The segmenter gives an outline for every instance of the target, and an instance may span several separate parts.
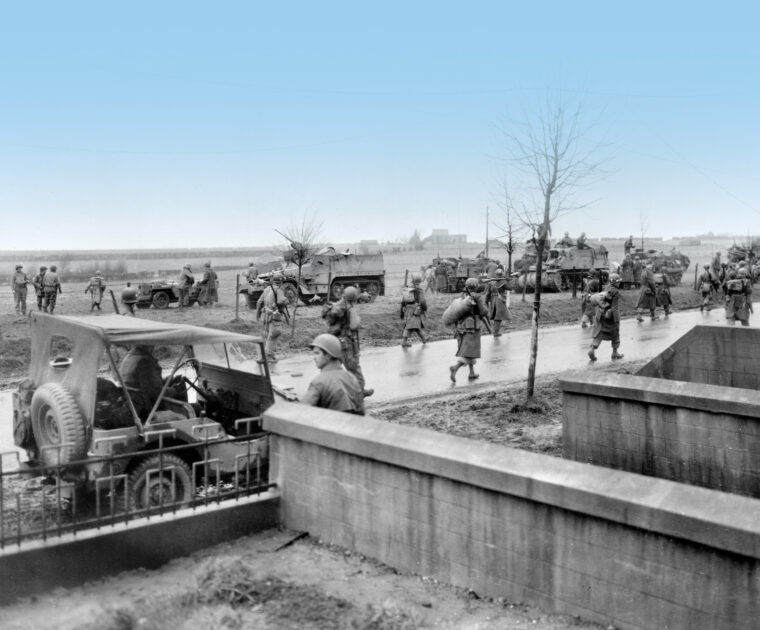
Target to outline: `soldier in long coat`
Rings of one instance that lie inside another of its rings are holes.
[[[619,304],[621,276],[613,272],[609,279],[609,283],[604,289],[605,297],[601,304],[596,306],[594,325],[592,329],[592,342],[588,354],[591,361],[597,361],[595,351],[600,345],[603,340],[610,340],[612,345],[612,353],[611,357],[613,360],[622,359],[624,355],[620,354],[618,350],[620,343],[620,325]]]
[[[637,321],[641,322],[644,321],[642,314],[648,310],[652,320],[659,319],[656,314],[657,298],[657,291],[654,278],[653,265],[649,262],[646,266],[642,275],[640,292],[636,306],[637,312]]]
[[[670,313],[670,306],[673,304],[670,289],[670,282],[667,275],[658,269],[654,275],[656,291],[656,300],[657,306],[663,307],[665,317],[668,317]]]
[[[703,267],[704,270],[699,278],[699,289],[701,294],[702,300],[699,311],[704,312],[706,309],[708,312],[712,309],[714,288],[710,265],[706,263]]]
[[[480,377],[474,370],[475,361],[481,356],[481,337],[483,325],[487,326],[488,311],[481,294],[476,293],[478,286],[478,280],[474,278],[468,278],[465,282],[465,292],[461,295],[467,304],[467,310],[459,320],[456,325],[457,352],[456,353],[457,363],[449,367],[450,373],[450,380],[455,383],[458,370],[466,364],[469,369],[468,379],[473,380]]]
[[[591,269],[588,274],[588,278],[582,295],[581,306],[581,327],[586,328],[593,323],[596,307],[590,300],[590,296],[600,291],[599,271]]]
[[[205,269],[202,278],[199,282],[202,288],[198,297],[198,301],[201,306],[212,307],[218,302],[217,281],[217,273],[212,269],[210,261],[204,264]]]
[[[100,271],[96,271],[94,276],[90,278],[89,282],[84,291],[84,293],[90,292],[91,296],[91,311],[96,310],[101,311],[101,305],[102,297],[106,287],[104,278],[102,276]]]
[[[504,273],[503,269],[496,269],[496,280],[489,283],[486,295],[486,304],[488,308],[488,315],[493,325],[493,337],[500,337],[502,334],[500,330],[503,320],[509,319],[509,312],[507,306],[508,283],[504,278]]]
[[[189,297],[192,286],[195,282],[195,278],[192,272],[190,264],[185,264],[178,277],[178,281],[180,297],[179,305],[180,309],[189,306]]]
[[[415,274],[412,278],[413,287],[404,292],[401,303],[400,316],[404,323],[404,328],[402,334],[402,347],[410,347],[412,344],[409,336],[413,333],[418,335],[424,345],[426,341],[423,331],[427,309],[427,304],[421,284],[421,277]]]
[[[725,287],[725,314],[728,325],[735,325],[735,321],[740,321],[743,326],[749,326],[749,317],[752,310],[751,296],[752,294],[752,286],[748,271],[743,268],[736,272],[732,271],[728,272],[728,277]]]

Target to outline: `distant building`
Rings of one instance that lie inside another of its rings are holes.
[[[361,240],[358,245],[358,249],[360,254],[372,254],[376,253],[380,251],[380,244],[378,240]]]
[[[433,229],[431,235],[422,240],[423,244],[427,246],[460,245],[468,243],[466,234],[449,234],[448,229]]]

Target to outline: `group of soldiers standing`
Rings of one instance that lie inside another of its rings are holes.
[[[749,326],[749,316],[753,312],[752,301],[753,270],[749,261],[741,261],[737,263],[721,263],[719,251],[717,252],[710,264],[705,264],[698,283],[702,299],[700,310],[709,312],[712,308],[714,303],[722,295],[725,305],[725,314],[728,325],[735,325],[737,320],[744,326]]]
[[[27,310],[27,303],[28,285],[31,283],[35,291],[38,310],[53,313],[55,309],[58,294],[62,292],[60,279],[56,265],[51,265],[49,269],[44,265],[39,268],[39,272],[30,281],[28,276],[23,270],[23,265],[17,264],[11,280],[11,287],[14,297],[14,307],[17,315],[25,315]]]

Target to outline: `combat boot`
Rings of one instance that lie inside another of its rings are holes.
[[[597,360],[597,358],[595,354],[595,349],[592,347],[593,348],[589,349],[588,354],[589,358],[592,362]]]
[[[625,356],[624,355],[618,352],[617,349],[614,349],[612,354],[611,357],[614,360],[621,359]]]

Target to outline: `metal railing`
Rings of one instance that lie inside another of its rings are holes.
[[[108,445],[107,454],[64,464],[29,466],[20,462],[18,452],[0,453],[0,550],[30,540],[42,540],[87,530],[97,530],[140,518],[159,518],[186,508],[194,510],[259,494],[270,489],[265,434],[220,438],[205,425],[197,425],[198,442],[178,445],[170,443],[174,429],[156,431],[145,435],[147,447],[139,452],[118,453],[121,438],[105,438],[92,447]],[[233,467],[228,463],[227,472],[222,470],[223,460],[210,454],[214,446],[223,444],[237,445]],[[50,448],[57,452],[59,462],[61,450],[69,444],[60,444]]]

